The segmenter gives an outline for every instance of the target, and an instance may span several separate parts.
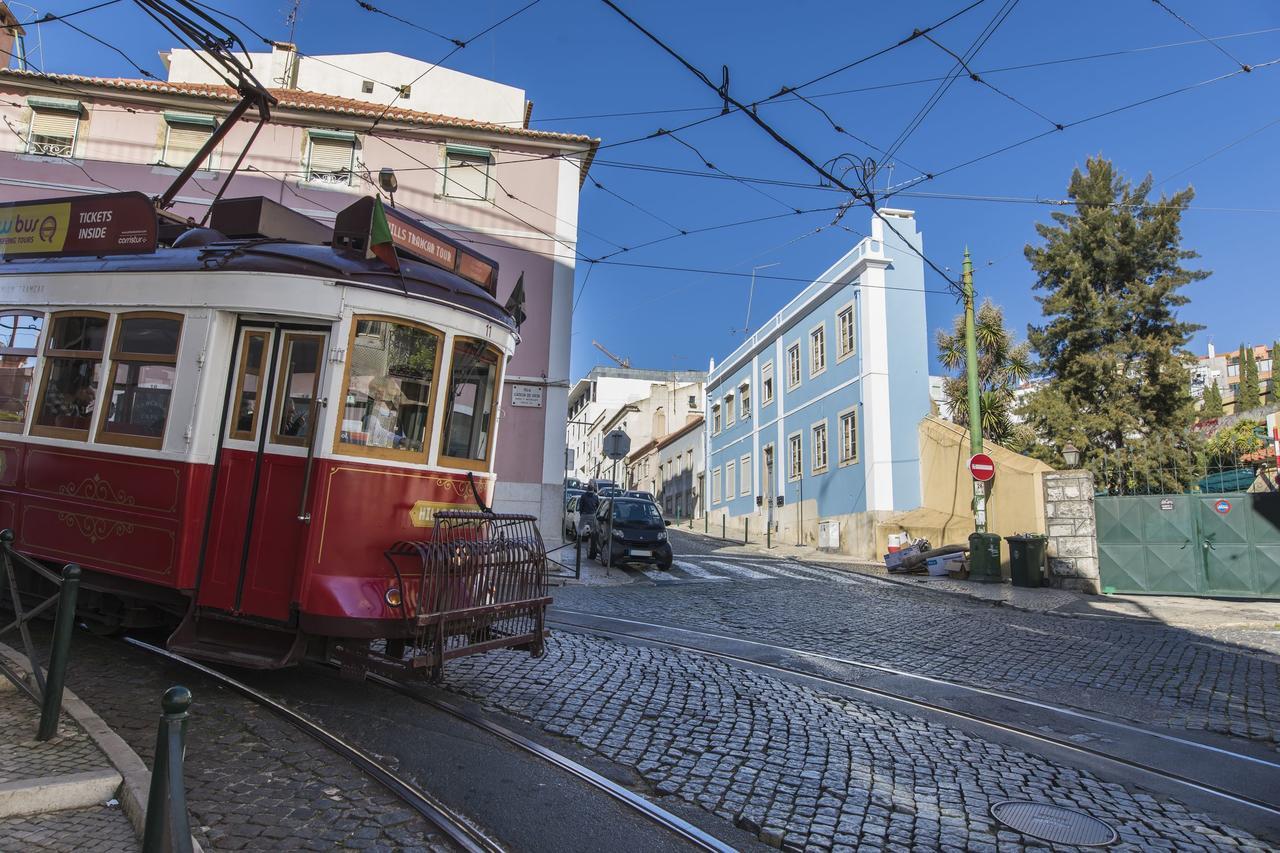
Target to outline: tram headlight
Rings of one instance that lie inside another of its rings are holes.
[[[395,587],[391,587],[386,592],[384,596],[386,603],[392,607],[399,607],[402,603],[402,598],[401,591]]]

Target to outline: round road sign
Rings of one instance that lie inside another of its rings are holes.
[[[968,464],[969,469],[974,480],[985,482],[992,480],[995,474],[995,469],[994,462],[990,456],[984,453],[978,453],[971,457]]]
[[[1220,499],[1215,503],[1214,508],[1216,512],[1222,515],[1228,514],[1232,508],[1231,501],[1224,499]]]

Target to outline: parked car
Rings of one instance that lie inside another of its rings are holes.
[[[639,491],[629,490],[623,493],[627,497],[638,498],[648,500],[656,504],[656,499],[653,494],[645,491]]]
[[[672,566],[673,554],[668,539],[665,522],[659,509],[651,500],[621,496],[602,499],[590,537],[589,556],[594,557],[605,567],[627,563],[646,563],[655,565],[665,571]]]
[[[578,514],[577,505],[579,496],[584,492],[580,489],[567,489],[566,493],[562,527],[565,539],[571,540],[578,527]]]

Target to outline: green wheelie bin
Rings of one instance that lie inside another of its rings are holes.
[[[999,583],[1003,581],[1001,569],[1000,544],[1000,535],[993,533],[984,533],[976,532],[969,535],[969,580],[987,583]]]
[[[1041,586],[1047,546],[1047,537],[1042,534],[1026,533],[1006,537],[1005,541],[1009,544],[1011,581],[1014,586],[1035,588]]]

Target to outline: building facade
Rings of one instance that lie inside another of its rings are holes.
[[[625,488],[650,492],[668,519],[687,519],[701,514],[700,498],[702,493],[701,483],[703,475],[703,417],[697,416],[690,419],[688,423],[663,436],[654,438],[629,455],[626,461]]]
[[[495,503],[499,509],[532,513],[554,530],[561,515],[564,444],[563,415],[567,401],[579,189],[597,142],[587,137],[528,129],[528,105],[520,89],[441,68],[433,71],[431,85],[402,90],[430,64],[389,53],[302,57],[292,45],[278,44],[253,60],[278,102],[227,189],[226,197],[265,196],[329,226],[339,210],[375,191],[380,169],[393,168],[399,181],[393,204],[500,262],[498,297],[505,300],[523,275],[526,317],[515,354],[506,366],[500,412]],[[159,197],[238,100],[235,90],[215,80],[194,52],[175,50],[167,54],[168,80],[101,78],[0,68],[0,112],[10,132],[0,136],[0,201],[15,201],[130,189]],[[177,197],[172,211],[199,221],[258,124],[252,110],[227,136]],[[4,49],[13,52],[13,31],[0,29]]]
[[[1237,412],[1236,399],[1240,387],[1243,349],[1218,353],[1211,342],[1206,355],[1198,357],[1195,364],[1191,369],[1191,394],[1197,399],[1202,398],[1209,385],[1217,385],[1223,399],[1224,409],[1228,414]],[[1257,364],[1261,402],[1265,404],[1276,401],[1274,366],[1276,355],[1274,346],[1256,345],[1251,348]]]
[[[707,500],[711,517],[725,516],[729,524],[761,530],[769,523],[781,540],[817,544],[820,527],[829,536],[836,525],[841,551],[868,557],[874,548],[875,522],[893,512],[916,507],[921,499],[917,423],[931,412],[921,236],[911,211],[880,210],[893,228],[873,217],[869,234],[710,372],[707,385]]]
[[[603,438],[614,428],[622,429],[631,439],[632,454],[655,438],[663,436],[702,413],[706,374],[699,371],[673,371],[607,366],[596,366],[573,386],[569,394],[566,430],[566,455],[565,476],[582,480],[600,477],[611,478],[611,472],[621,479],[627,469],[621,462],[617,467],[603,455]]]

